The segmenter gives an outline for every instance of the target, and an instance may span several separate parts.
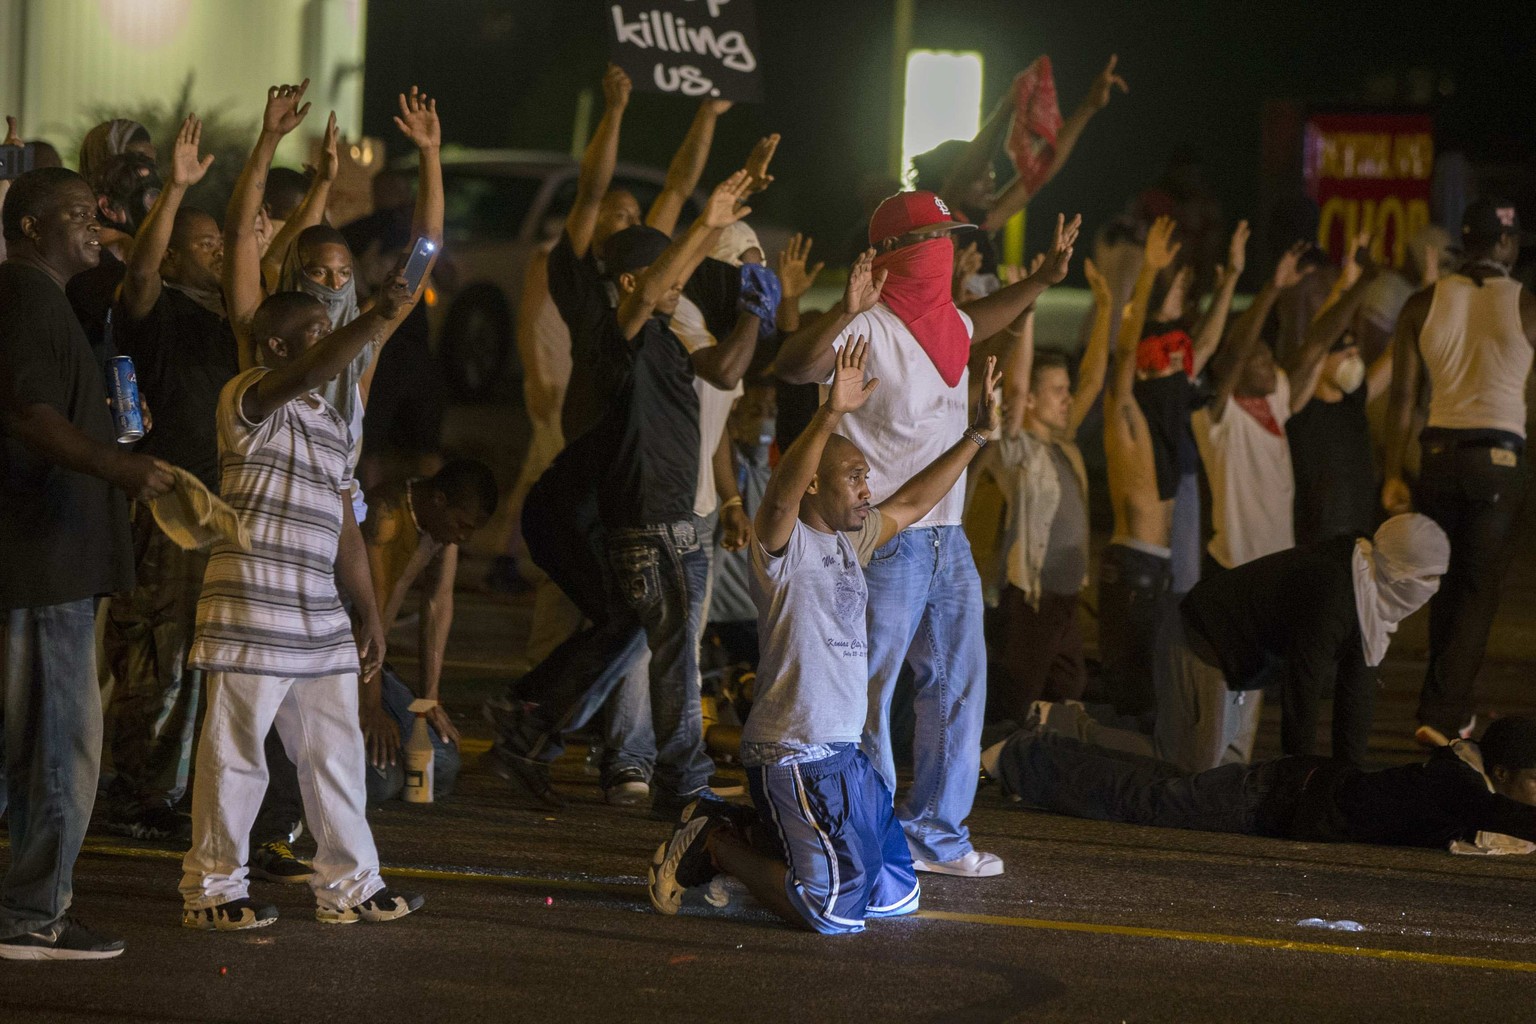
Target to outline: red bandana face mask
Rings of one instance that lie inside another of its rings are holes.
[[[951,387],[958,385],[969,360],[971,338],[951,296],[953,268],[953,246],[947,238],[937,238],[878,255],[873,264],[874,273],[889,272],[880,298],[904,323],[930,358],[946,384]]]

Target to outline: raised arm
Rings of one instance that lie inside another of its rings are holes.
[[[1197,376],[1220,346],[1236,288],[1246,263],[1246,247],[1250,234],[1248,222],[1244,220],[1238,223],[1230,240],[1227,265],[1222,269],[1213,300],[1193,339],[1194,371]]]
[[[1022,430],[1029,397],[1035,346],[1035,306],[1030,306],[1001,334],[1007,343],[1003,356],[1002,369],[1003,392],[1002,413],[1002,429],[1004,436],[1013,437]],[[981,369],[973,363],[973,369]]]
[[[531,254],[525,269],[516,325],[516,343],[524,374],[524,400],[530,418],[537,420],[559,419],[564,387],[549,364],[549,357],[539,339],[539,320],[545,303],[550,302],[548,279],[548,253],[541,248]]]
[[[1158,217],[1150,229],[1145,243],[1142,262],[1133,286],[1130,302],[1121,320],[1116,346],[1115,373],[1110,383],[1108,399],[1117,406],[1135,406],[1134,391],[1137,350],[1148,311],[1151,294],[1158,274],[1173,262],[1182,244],[1172,241],[1177,225],[1170,217]]]
[[[738,203],[745,202],[753,195],[767,188],[775,178],[767,170],[780,139],[779,135],[775,134],[760,139],[755,145],[743,167],[743,173],[747,175],[745,188],[738,197]],[[679,264],[677,280],[678,286],[683,287],[702,263],[717,241],[720,228],[716,227],[708,233],[686,261]]]
[[[954,445],[898,488],[890,497],[878,505],[883,517],[882,531],[877,543],[883,544],[896,534],[929,513],[950,491],[966,468],[982,449],[994,425],[994,395],[1000,379],[995,357],[988,357],[976,420]]]
[[[228,315],[239,342],[239,365],[243,371],[256,365],[255,350],[248,337],[249,320],[264,297],[261,264],[262,253],[256,229],[262,206],[268,172],[278,143],[303,121],[310,108],[302,99],[309,82],[306,78],[300,85],[279,85],[270,88],[259,136],[232,193],[224,224],[225,240],[224,289]]]
[[[822,383],[831,375],[838,358],[833,345],[858,316],[873,308],[879,300],[888,272],[883,270],[877,274],[872,270],[876,251],[871,247],[856,258],[850,269],[843,297],[829,310],[783,340],[775,365],[775,371],[780,378],[790,384]]]
[[[1095,308],[1094,319],[1079,369],[1079,378],[1070,409],[1067,429],[1069,435],[1075,435],[1103,390],[1108,362],[1109,340],[1113,310],[1113,298],[1109,284],[1090,259],[1084,260],[1084,270],[1094,295]]]
[[[641,273],[635,288],[620,302],[618,313],[619,327],[624,338],[631,339],[637,335],[664,295],[670,290],[681,286],[684,268],[705,245],[713,232],[750,214],[751,208],[738,205],[747,192],[749,181],[748,173],[742,169],[714,189],[704,210],[688,231],[671,242],[661,256]]]
[[[341,373],[367,344],[381,344],[398,325],[401,310],[407,307],[410,297],[403,269],[403,258],[391,273],[372,308],[347,325],[330,333],[292,360],[261,377],[255,386],[245,389],[242,411],[249,422],[260,422],[285,403],[322,387]],[[263,344],[267,339],[253,339],[253,344]]]
[[[413,85],[408,94],[399,94],[400,115],[393,117],[395,125],[418,150],[418,191],[412,226],[413,237],[426,237],[440,249],[443,241],[445,198],[440,157],[441,129],[435,102]],[[429,268],[437,260],[434,253]]]
[[[330,192],[339,173],[338,127],[334,110],[329,116],[323,139],[318,165],[314,167],[310,184],[303,198],[263,253],[262,260],[263,280],[272,291],[276,289],[286,254],[303,231],[324,222]]]
[[[970,302],[961,307],[973,322],[973,341],[985,340],[1000,331],[1036,302],[1047,288],[1062,281],[1066,276],[1075,243],[1081,227],[1081,215],[1076,215],[1070,223],[1059,213],[1052,244],[1040,269],[1016,284],[1003,288],[991,295]]]
[[[615,65],[610,64],[603,80],[605,107],[604,113],[583,155],[578,178],[576,199],[566,221],[566,230],[576,257],[581,258],[588,254],[599,215],[600,203],[610,186],[616,163],[621,123],[633,85],[627,73]]]
[[[941,184],[938,193],[953,207],[958,208],[960,195],[965,186],[986,174],[999,147],[1007,136],[1014,112],[1015,91],[1010,83],[975,137],[970,141]]]
[[[1357,273],[1355,282],[1332,303],[1324,308],[1323,313],[1309,325],[1302,344],[1295,352],[1285,369],[1291,382],[1291,410],[1293,414],[1300,411],[1311,399],[1315,391],[1327,353],[1349,327],[1374,276],[1367,273]]]
[[[1380,503],[1390,515],[1412,511],[1412,495],[1404,477],[1407,449],[1412,439],[1414,418],[1419,406],[1424,383],[1424,371],[1418,347],[1418,339],[1433,299],[1434,291],[1428,288],[1411,296],[1400,314],[1391,344],[1392,378],[1390,387],[1384,460],[1384,481]]]
[[[1058,135],[1052,163],[1044,179],[1036,186],[1037,190],[1052,179],[1065,164],[1089,120],[1108,103],[1113,90],[1117,88],[1123,93],[1129,91],[1125,81],[1114,73],[1118,55],[1111,55],[1107,63],[1074,113],[1065,119]],[[1016,178],[997,199],[982,224],[983,230],[990,232],[1000,229],[1012,216],[1025,208],[1032,196],[1023,178]]]
[[[769,554],[777,556],[786,547],[799,514],[800,502],[815,478],[825,446],[844,413],[859,409],[879,385],[879,379],[864,380],[868,343],[861,335],[835,354],[835,373],[825,402],[819,407],[806,428],[783,455],[769,480],[754,519],[757,540]]]
[[[153,309],[161,293],[162,283],[160,268],[171,240],[176,216],[187,190],[202,179],[215,158],[212,154],[200,159],[198,153],[203,123],[190,113],[181,126],[173,147],[169,179],[133,239],[127,260],[120,296],[129,320],[142,320]]]
[[[1294,245],[1282,255],[1271,278],[1264,286],[1247,309],[1234,322],[1215,355],[1216,388],[1209,410],[1213,421],[1218,422],[1222,419],[1229,399],[1235,390],[1242,365],[1259,339],[1262,328],[1281,292],[1297,284],[1311,270],[1298,268],[1298,260],[1308,247],[1305,242]]]
[[[776,328],[782,334],[792,334],[800,328],[800,298],[813,286],[816,279],[824,268],[824,262],[819,262],[808,268],[807,264],[813,238],[796,233],[789,239],[784,250],[779,253],[775,262],[775,268],[780,280],[782,296],[776,315]]]
[[[687,199],[697,187],[708,159],[718,118],[733,106],[730,100],[706,99],[701,104],[682,143],[669,166],[664,185],[647,214],[646,224],[670,236],[676,228],[678,218]]]
[[[738,385],[750,367],[761,332],[759,317],[742,311],[731,331],[715,345],[703,347],[690,353],[690,359],[697,375],[711,385],[721,390],[730,391]]]

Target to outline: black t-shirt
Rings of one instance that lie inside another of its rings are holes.
[[[613,301],[596,260],[590,251],[581,258],[576,257],[569,234],[563,233],[549,255],[547,265],[550,294],[571,335],[572,370],[562,410],[562,431],[567,444],[574,443],[597,424],[611,404],[618,382],[599,373],[599,353],[605,325],[612,321]]]
[[[1147,422],[1154,456],[1154,464],[1160,499],[1166,501],[1175,498],[1181,476],[1197,472],[1199,468],[1199,456],[1191,425],[1191,414],[1202,402],[1202,396],[1196,384],[1183,373],[1174,373],[1166,376],[1136,380],[1133,385],[1133,394]]]
[[[154,424],[137,450],[185,468],[217,494],[219,479],[216,425],[216,411],[220,390],[240,371],[235,337],[227,319],[217,315],[166,283],[153,309],[144,319],[132,322],[119,304],[113,312],[115,343],[121,354],[133,357],[140,392],[150,409]]]
[[[8,609],[54,605],[128,589],[134,584],[134,574],[125,496],[101,479],[53,465],[7,432],[0,431],[0,608]],[[37,403],[51,406],[94,441],[116,443],[103,373],[63,291],[41,270],[11,259],[0,266],[0,407],[15,411]]]
[[[120,352],[106,328],[107,311],[112,307],[116,291],[126,275],[126,265],[108,250],[103,247],[98,266],[82,272],[67,282],[66,293],[70,304],[99,363],[105,368],[106,361]],[[118,327],[119,313],[113,315],[114,328]]]
[[[1285,428],[1291,451],[1295,483],[1294,515],[1296,543],[1307,544],[1343,534],[1354,535],[1371,533],[1376,526],[1379,486],[1367,419],[1367,388],[1361,387],[1334,404],[1314,398],[1288,421]]]
[[[694,372],[689,353],[662,317],[651,317],[634,339],[623,339],[614,311],[608,311],[600,338],[598,369],[604,378],[617,382],[612,404],[584,443],[607,455],[607,467],[599,483],[599,511],[605,526],[611,529],[656,525],[684,520],[692,514],[697,484],[700,442],[698,398],[693,386]]]
[[[1353,580],[1354,537],[1341,537],[1305,547],[1291,548],[1200,579],[1180,605],[1185,623],[1211,644],[1219,656],[1228,686],[1236,691],[1264,685],[1275,668],[1319,693],[1331,693],[1339,672],[1366,672]]]

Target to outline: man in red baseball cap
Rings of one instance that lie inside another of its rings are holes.
[[[965,228],[933,192],[901,192],[886,199],[870,218],[870,248],[854,262],[842,301],[784,341],[776,366],[779,376],[790,383],[829,382],[839,348],[860,335],[868,339],[868,371],[884,383],[860,410],[843,418],[842,428],[869,461],[868,487],[876,504],[946,449],[968,426],[968,368],[975,341],[989,340],[1022,316],[1048,287],[1064,279],[1081,221],[1058,218],[1052,249],[1033,276],[958,308],[951,298],[955,231]],[[896,780],[889,735],[890,702],[904,661],[912,667],[915,680],[914,785],[898,811],[918,870],[973,877],[1001,874],[1001,859],[974,849],[964,823],[974,800],[985,697],[985,652],[980,581],[961,525],[965,491],[964,476],[926,517],[877,551],[866,570],[870,697],[863,747],[894,792]]]

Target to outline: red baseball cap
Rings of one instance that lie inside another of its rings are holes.
[[[940,197],[931,191],[905,191],[896,193],[883,201],[871,217],[868,234],[870,245],[876,245],[888,239],[911,233],[938,234],[976,227],[969,223],[955,221],[948,207]]]

